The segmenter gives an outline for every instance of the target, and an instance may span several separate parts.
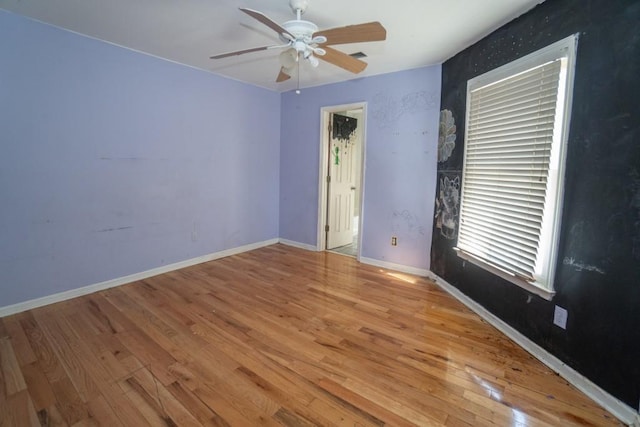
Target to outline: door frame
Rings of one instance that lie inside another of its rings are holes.
[[[321,107],[320,116],[321,129],[320,133],[319,156],[319,173],[318,180],[319,186],[317,240],[316,250],[321,251],[326,251],[326,235],[325,228],[327,221],[328,184],[326,179],[329,165],[328,163],[329,141],[329,123],[331,114],[352,110],[362,109],[362,124],[358,124],[362,136],[361,141],[360,163],[359,192],[359,213],[358,236],[358,247],[356,259],[360,260],[362,244],[364,209],[365,179],[366,139],[367,106],[366,102],[360,102],[356,103]]]

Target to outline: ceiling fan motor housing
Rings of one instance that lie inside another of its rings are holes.
[[[290,34],[294,36],[296,41],[303,41],[306,43],[310,43],[312,39],[314,33],[318,31],[318,27],[313,23],[308,21],[302,20],[292,20],[286,22],[282,24],[282,27],[286,29]]]
[[[318,63],[316,59],[312,55],[314,52],[321,55],[325,53],[323,49],[317,48],[314,44],[318,42],[313,39],[313,34],[318,31],[318,26],[311,22],[297,19],[285,22],[282,26],[295,38],[292,40],[288,40],[288,42],[292,48],[296,51],[298,55],[302,55],[305,59],[309,60],[314,67],[316,67]],[[287,41],[285,37],[281,34],[281,39]]]

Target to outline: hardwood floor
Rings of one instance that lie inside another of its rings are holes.
[[[3,426],[57,425],[156,426],[218,425],[223,426],[282,425],[298,426],[319,425],[361,426],[378,425],[514,426],[621,425],[612,416],[428,280],[358,264],[354,259],[331,253],[314,253],[278,244],[0,319],[0,412]]]

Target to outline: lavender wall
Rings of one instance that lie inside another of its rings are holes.
[[[367,102],[366,156],[365,167],[362,257],[423,269],[429,269],[431,234],[435,194],[436,155],[441,76],[441,66],[433,66],[306,89],[300,95],[290,92],[282,94],[282,112],[280,172],[280,237],[309,245],[317,245],[320,111],[322,107],[362,102]],[[398,236],[398,247],[392,247],[389,242],[392,235]]]
[[[280,95],[77,35],[0,11],[0,124],[2,144],[0,168],[0,307],[119,277],[230,248],[278,237]]]

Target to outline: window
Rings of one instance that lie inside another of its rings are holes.
[[[516,61],[468,81],[465,147],[460,212],[460,225],[456,250],[459,256],[549,300],[554,294],[553,282],[555,270],[560,223],[566,143],[568,132],[577,35],[574,35]]]

